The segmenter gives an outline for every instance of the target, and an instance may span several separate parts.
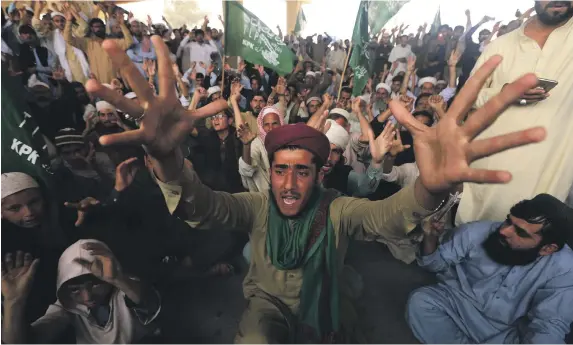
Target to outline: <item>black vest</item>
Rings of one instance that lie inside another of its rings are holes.
[[[348,179],[349,175],[352,170],[352,167],[338,163],[333,169],[331,173],[325,176],[323,184],[325,188],[329,189],[330,188],[335,189],[344,194],[348,196],[351,196],[348,190]]]

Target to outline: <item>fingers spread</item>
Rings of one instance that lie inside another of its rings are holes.
[[[24,266],[28,266],[32,263],[33,259],[33,257],[30,253],[26,253],[24,256]]]
[[[128,56],[123,49],[122,49],[112,40],[106,40],[102,43],[102,47],[106,52],[112,61],[114,67],[122,71],[128,82],[138,97],[139,100],[144,103],[150,102],[154,97],[153,91],[152,91],[144,77]]]
[[[133,116],[140,116],[144,111],[142,107],[138,104],[132,100],[126,98],[119,94],[115,91],[108,88],[104,86],[96,80],[90,79],[86,84],[86,89],[89,93],[110,103],[119,109]]]
[[[481,140],[477,140],[471,143],[468,148],[468,160],[472,161],[498,153],[512,148],[542,141],[546,136],[546,131],[542,126],[530,129],[511,133]]]
[[[492,98],[481,108],[472,114],[464,124],[462,127],[465,133],[471,138],[473,138],[478,135],[493,123],[498,117],[504,111],[528,89],[533,85],[537,84],[537,78],[532,74],[528,74],[503,88],[502,92]]]
[[[133,163],[137,161],[139,159],[136,157],[132,157],[122,162],[118,165],[117,169],[120,170],[127,168],[129,166]]]
[[[481,88],[482,88],[488,78],[502,61],[502,57],[498,55],[495,55],[488,60],[475,72],[473,76],[469,78],[465,85],[461,90],[450,107],[448,114],[453,114],[450,116],[455,116],[457,120],[461,120],[473,105]]]

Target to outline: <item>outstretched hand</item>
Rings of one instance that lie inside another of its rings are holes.
[[[29,294],[34,278],[35,272],[39,263],[39,259],[33,259],[31,254],[18,251],[15,255],[12,253],[7,253],[3,259],[2,266],[2,279],[1,290],[3,298],[3,302],[25,299]]]
[[[381,164],[383,161],[385,156],[389,151],[392,146],[392,144],[395,133],[393,124],[389,121],[380,135],[376,139],[373,131],[370,127],[368,130],[370,152],[372,156],[372,162],[375,164]]]
[[[100,205],[100,201],[92,197],[88,197],[76,203],[74,202],[65,202],[64,205],[65,207],[75,209],[77,210],[77,219],[75,223],[76,228],[83,225],[89,213],[92,212],[94,208]]]
[[[157,59],[157,76],[159,88],[159,95],[155,95],[152,89],[128,56],[113,40],[106,40],[101,44],[115,67],[123,71],[128,82],[137,96],[139,104],[108,89],[96,80],[89,80],[86,84],[87,91],[109,102],[118,108],[141,119],[140,128],[132,131],[103,136],[100,139],[100,143],[105,146],[118,145],[144,145],[144,147],[151,156],[157,158],[164,157],[174,152],[185,138],[192,130],[196,121],[200,119],[209,117],[226,109],[228,104],[223,100],[219,100],[197,110],[187,110],[179,102],[175,88],[175,78],[171,64],[168,48],[159,36],[154,35],[151,39],[156,51]]]
[[[499,115],[526,91],[536,86],[538,81],[534,74],[528,74],[508,85],[497,95],[489,100],[483,107],[474,112],[470,118],[461,125],[461,120],[464,119],[476,100],[478,93],[488,78],[502,61],[502,56],[493,56],[480,67],[464,86],[443,118],[436,126],[430,128],[417,121],[403,105],[396,101],[390,101],[390,107],[395,118],[413,134],[415,154],[420,172],[420,181],[429,193],[441,193],[450,191],[458,184],[463,182],[484,183],[508,183],[512,178],[509,172],[470,168],[470,164],[476,160],[513,148],[544,140],[546,132],[542,126],[485,139],[474,139],[495,121]]]
[[[113,285],[117,285],[119,281],[124,278],[123,271],[121,266],[116,258],[109,248],[101,243],[95,242],[89,242],[82,244],[82,248],[86,250],[94,257],[93,261],[89,261],[83,258],[78,258],[73,261],[90,271],[95,276],[100,279]]]

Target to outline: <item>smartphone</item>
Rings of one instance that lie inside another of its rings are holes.
[[[543,88],[546,91],[544,92],[548,92],[558,85],[558,82],[554,80],[546,79],[542,78],[538,78],[539,83],[538,83],[537,87]]]

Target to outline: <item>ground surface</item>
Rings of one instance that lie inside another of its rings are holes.
[[[357,306],[357,310],[367,340],[371,343],[417,343],[406,323],[404,317],[406,301],[410,291],[433,282],[434,277],[413,264],[407,265],[393,258],[386,248],[376,243],[355,242],[350,245],[347,262],[353,266],[363,279],[364,289]],[[162,322],[163,332],[169,342],[186,343],[232,343],[242,311],[245,305],[241,287],[243,274],[229,277],[204,279],[200,282],[179,285],[166,296],[162,314],[171,316]],[[569,343],[573,343],[570,335]]]

